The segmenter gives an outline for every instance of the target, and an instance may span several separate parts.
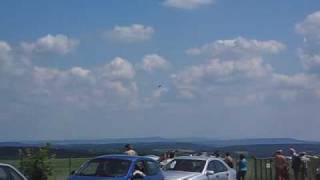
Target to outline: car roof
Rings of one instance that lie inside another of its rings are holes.
[[[128,160],[132,161],[141,160],[150,160],[155,161],[152,158],[140,156],[131,156],[123,154],[114,154],[110,155],[104,155],[93,158],[96,159],[115,159]]]
[[[0,166],[4,166],[13,167],[12,165],[3,163],[0,163]]]
[[[176,157],[173,159],[179,159],[194,160],[201,160],[205,161],[210,160],[220,160],[222,159],[212,156],[179,156],[181,157]]]

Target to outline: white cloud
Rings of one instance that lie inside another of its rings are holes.
[[[149,55],[145,55],[142,61],[142,69],[144,69],[146,71],[151,72],[155,70],[163,70],[168,68],[169,66],[169,65],[168,61],[164,58],[156,54],[147,54]]]
[[[254,58],[246,60],[236,60],[222,61],[219,59],[213,59],[206,63],[198,65],[191,66],[186,68],[173,76],[173,80],[174,84],[178,91],[181,96],[194,97],[198,92],[205,93],[205,92],[218,84],[228,86],[228,84],[235,84],[240,83],[243,81],[253,81],[265,78],[269,76],[273,71],[272,67],[268,64],[264,64],[262,58]]]
[[[303,66],[306,70],[320,69],[320,54],[312,53],[311,51],[310,53],[303,51],[305,50],[300,50],[299,53],[299,57]]]
[[[186,53],[190,55],[200,55],[207,54],[215,56],[229,56],[233,57],[246,56],[253,56],[257,55],[260,56],[264,54],[275,54],[280,52],[286,48],[286,46],[282,43],[274,40],[262,41],[257,40],[253,39],[247,39],[242,37],[238,37],[234,39],[224,40],[218,40],[212,43],[209,43],[197,48],[192,48],[187,50]]]
[[[83,67],[74,67],[70,69],[70,73],[73,75],[81,77],[88,77],[91,72],[90,70],[82,68]]]
[[[9,44],[3,41],[0,41],[0,70],[8,66],[10,62],[9,61],[9,54],[11,50],[11,48]]]
[[[106,35],[108,37],[115,40],[123,42],[137,42],[146,41],[152,38],[153,35],[155,31],[154,30],[151,26],[147,26],[140,24],[134,24],[130,26],[115,26],[112,31],[107,32]]]
[[[128,61],[120,57],[117,57],[114,59],[109,63],[105,64],[103,68],[101,69],[101,73],[102,77],[110,79],[133,79],[135,76],[135,70],[132,64]]]
[[[206,6],[214,4],[215,0],[165,0],[164,3],[165,7],[166,6],[177,8],[189,10],[195,9],[204,6]]]
[[[297,24],[296,27],[296,31],[304,36],[309,39],[315,39],[313,38],[320,40],[320,31],[319,33],[320,25],[320,11],[317,11],[307,16],[303,22]]]
[[[277,89],[278,89],[278,92],[281,97],[286,100],[290,100],[295,99],[298,97],[303,97],[303,99],[308,99],[305,97],[308,97],[312,99],[316,98],[320,98],[319,94],[318,94],[320,87],[320,76],[319,76],[315,74],[302,73],[298,73],[298,74],[289,75],[279,74],[274,74],[272,80],[274,87],[272,88]]]
[[[3,54],[1,53],[6,53],[12,50],[11,49],[11,48],[9,44],[3,41],[0,41],[0,53]]]
[[[49,34],[45,36],[40,38],[35,42],[30,43],[22,42],[21,45],[23,49],[26,53],[45,53],[45,52],[62,54],[63,55],[68,53],[75,49],[75,48],[79,43],[79,41],[75,39],[70,38],[65,35],[60,34],[54,35]]]
[[[320,69],[320,31],[319,33],[320,25],[320,11],[311,14],[307,16],[303,22],[297,24],[296,27],[296,31],[304,37],[304,43],[302,47],[298,50],[299,57],[303,66],[305,70],[309,70],[313,71],[314,70]]]
[[[167,92],[168,94],[169,89],[164,87],[159,87],[161,88],[158,88],[152,91],[151,96],[145,98],[144,101],[145,102],[147,106],[151,106],[155,104],[160,101],[161,97],[163,97]]]

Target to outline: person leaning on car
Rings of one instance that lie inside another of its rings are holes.
[[[134,150],[132,145],[130,144],[126,144],[125,147],[125,152],[124,153],[130,156],[137,156],[138,155],[136,151]]]

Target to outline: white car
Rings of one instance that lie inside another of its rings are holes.
[[[164,167],[164,172],[165,180],[236,180],[236,171],[228,166],[224,161],[218,158],[213,157],[199,156],[183,156],[175,158]]]
[[[12,166],[8,164],[4,164],[0,163],[0,180],[27,180],[27,178],[15,168]]]

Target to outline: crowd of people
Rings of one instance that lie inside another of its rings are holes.
[[[298,153],[295,149],[291,148],[290,147],[289,152],[290,156],[285,156],[282,150],[277,150],[274,155],[274,159],[275,179],[278,180],[289,180],[289,173],[290,169],[292,169],[294,180],[308,180],[308,174],[307,172],[309,159],[307,157],[305,152]],[[225,153],[225,154],[223,159],[228,166],[237,170],[237,180],[245,180],[246,175],[248,170],[248,162],[246,159],[244,154],[239,155],[238,161],[234,160],[229,152]],[[167,164],[169,162],[175,157],[176,151],[167,151],[163,156],[158,159],[161,165]],[[138,155],[136,151],[134,150],[132,145],[128,144],[125,147],[125,154],[132,156]],[[219,158],[222,158],[218,150],[212,155]]]

